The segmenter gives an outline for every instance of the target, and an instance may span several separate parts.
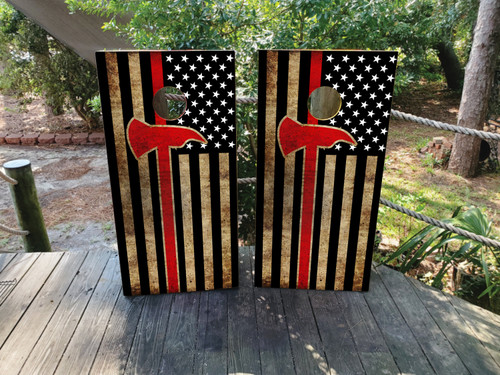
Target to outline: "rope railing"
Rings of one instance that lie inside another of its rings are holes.
[[[0,170],[0,178],[1,178],[7,182],[13,185],[16,185],[18,183],[17,180],[14,179],[10,177],[5,174]]]
[[[29,234],[29,231],[23,230],[19,230],[7,227],[7,226],[0,224],[0,230],[1,230],[10,234],[16,235],[20,235],[24,236]],[[1,171],[0,172],[0,178],[13,185],[17,185],[18,181],[8,176]]]

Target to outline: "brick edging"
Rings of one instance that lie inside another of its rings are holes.
[[[103,132],[94,132],[92,133],[59,134],[53,133],[46,133],[42,134],[38,133],[23,134],[17,133],[13,133],[9,134],[5,133],[0,133],[0,144],[25,145],[47,145],[52,144],[67,145],[71,144],[78,145],[94,144],[103,145],[105,144],[105,137]]]

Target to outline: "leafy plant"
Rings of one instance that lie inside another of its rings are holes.
[[[486,287],[479,297],[487,294],[490,299],[500,291],[500,249],[487,246],[480,242],[444,229],[430,225],[425,227],[400,246],[398,250],[383,259],[384,264],[394,264],[398,270],[404,273],[416,268],[426,259],[432,256],[441,264],[439,271],[433,276],[431,284],[435,287],[443,288],[443,280],[452,266],[466,268],[472,274],[484,278]],[[484,237],[490,237],[493,223],[478,208],[473,207],[463,211],[459,206],[453,213],[452,218],[441,221]]]

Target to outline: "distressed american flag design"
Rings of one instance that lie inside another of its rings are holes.
[[[233,287],[237,285],[237,200],[234,51],[115,51],[96,53],[101,98],[117,237],[124,295],[169,293]],[[186,97],[186,110],[179,119],[166,121],[153,108],[153,97],[162,87],[175,87]]]
[[[257,202],[256,282],[257,286],[270,287],[351,290],[368,290],[371,261],[380,193],[397,59],[397,52],[377,51],[259,51],[259,92]],[[300,140],[300,134],[308,130],[316,132],[323,127],[328,134],[328,127],[340,129],[352,136],[352,142],[342,141],[317,149],[317,155],[304,148],[285,156],[281,149],[283,139],[294,137]],[[322,86],[332,87],[341,95],[341,109],[334,118],[319,121],[309,113],[307,103],[310,93]],[[284,118],[288,117],[299,134],[283,133],[279,127]]]

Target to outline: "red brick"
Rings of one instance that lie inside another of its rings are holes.
[[[19,144],[22,136],[22,134],[10,134],[4,138],[7,144]]]
[[[81,145],[82,144],[87,144],[88,142],[89,134],[87,133],[76,133],[78,134],[73,134],[72,139],[72,143],[75,144]]]
[[[55,134],[41,134],[38,138],[38,142],[40,145],[45,144],[51,144],[55,142]]]
[[[6,143],[5,139],[8,134],[6,133],[0,133],[0,144],[4,144]]]
[[[89,141],[90,143],[101,144],[101,145],[105,144],[105,138],[104,133],[99,133],[95,132],[97,133],[91,133],[89,136]]]
[[[34,145],[38,143],[38,138],[40,134],[38,133],[34,133],[36,134],[25,134],[21,139],[21,143],[24,145]]]
[[[441,149],[442,144],[436,144],[435,147],[437,150]]]
[[[433,148],[435,145],[433,141],[429,141],[428,144],[428,148]]]
[[[445,141],[443,144],[443,148],[446,149],[451,150],[453,146],[453,145],[450,141],[446,140]]]
[[[444,137],[434,137],[433,140],[435,144],[443,144],[443,143],[445,139]]]
[[[66,145],[72,143],[71,141],[72,135],[70,134],[57,134],[55,138],[55,142],[58,144]]]

